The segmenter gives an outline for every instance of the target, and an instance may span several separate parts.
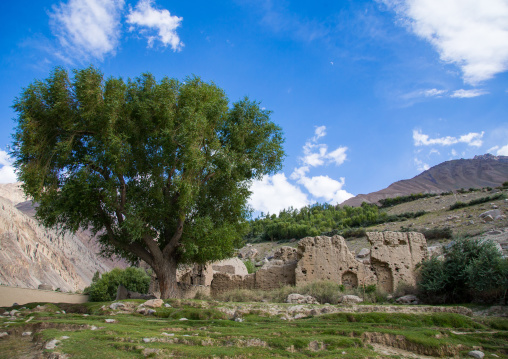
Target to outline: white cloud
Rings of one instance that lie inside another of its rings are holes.
[[[482,138],[485,132],[477,133],[470,133],[463,135],[458,138],[449,136],[438,138],[431,139],[428,135],[423,134],[420,130],[413,130],[413,135],[414,145],[417,146],[440,145],[445,146],[453,145],[459,143],[465,143],[470,146],[481,147],[483,143]]]
[[[455,149],[452,149],[451,152],[451,156],[456,157],[458,154]]]
[[[428,154],[430,155],[435,154],[440,155],[440,152],[436,149],[431,149],[430,153]]]
[[[497,150],[497,155],[508,156],[508,144],[502,147]],[[497,145],[496,147],[498,147]]]
[[[318,144],[317,140],[326,135],[326,126],[316,127],[315,134],[311,139],[306,142],[303,148],[304,156],[301,160],[305,166],[317,167],[329,163],[334,163],[338,166],[345,162],[347,158],[346,152],[348,148],[346,147],[339,147],[331,152],[328,152],[328,146],[325,144]]]
[[[0,165],[2,166],[0,169],[0,183],[13,183],[17,182],[17,178],[16,176],[14,167],[12,166],[13,162],[6,151],[0,150]]]
[[[414,158],[414,161],[417,167],[417,170],[420,171],[425,171],[429,169],[431,167],[426,163],[425,163],[421,160],[417,159],[419,158]]]
[[[302,176],[298,181],[298,183],[302,184],[314,197],[322,199],[327,202],[334,204],[341,203],[350,198],[354,196],[341,188],[345,185],[345,178],[341,177],[339,181],[333,179],[328,176],[320,176],[308,177]]]
[[[134,25],[129,29],[134,32],[135,26],[155,30],[158,36],[148,35],[146,29],[142,29],[140,32],[146,36],[148,40],[148,46],[152,47],[155,40],[158,39],[165,46],[171,46],[173,51],[180,51],[184,45],[176,32],[176,30],[180,25],[183,19],[182,17],[172,16],[168,10],[164,9],[158,10],[152,6],[153,0],[140,0],[133,11],[131,8],[127,17],[127,23]]]
[[[475,84],[488,79],[508,69],[508,2],[504,0],[379,0],[395,10],[416,35],[431,43],[437,50],[442,60],[446,62],[454,63],[462,69],[465,82]]]
[[[300,208],[310,204],[306,194],[302,192],[300,188],[288,182],[287,177],[282,173],[271,176],[265,176],[262,180],[254,182],[251,188],[252,194],[249,200],[249,204],[257,211],[276,213],[291,206],[295,208]]]
[[[124,5],[124,0],[70,0],[66,3],[61,2],[52,8],[52,12],[49,13],[50,19],[50,24],[52,31],[59,40],[65,52],[74,58],[82,58],[87,59],[91,57],[102,59],[107,53],[114,53],[118,45],[120,33],[120,18]]]
[[[450,97],[455,98],[471,98],[480,96],[488,94],[489,92],[482,90],[478,89],[474,89],[468,90],[461,89],[454,91],[450,96]]]
[[[315,136],[313,137],[313,141],[315,142],[320,138],[325,136],[326,134],[326,126],[318,126],[320,127],[316,127],[315,132]]]

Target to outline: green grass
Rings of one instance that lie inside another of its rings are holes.
[[[170,300],[172,308],[158,308],[156,315],[122,314],[107,309],[110,303],[88,303],[84,305],[65,305],[67,314],[55,314],[65,306],[49,305],[44,311],[29,313],[25,311],[15,324],[7,324],[8,318],[0,318],[0,332],[7,331],[12,333],[7,339],[0,339],[0,358],[15,358],[34,350],[35,346],[63,336],[70,337],[62,341],[54,351],[67,354],[73,359],[98,357],[103,358],[291,358],[317,357],[322,358],[374,358],[382,355],[373,351],[369,341],[373,333],[404,342],[410,350],[429,355],[449,351],[459,355],[475,346],[481,346],[487,355],[495,354],[502,358],[508,358],[508,320],[501,318],[477,320],[473,318],[450,313],[416,314],[388,313],[338,313],[313,316],[291,321],[283,321],[277,315],[267,316],[258,309],[262,304],[258,303],[248,312],[242,316],[244,322],[236,322],[220,311],[220,307],[244,309],[250,304],[242,303],[238,304],[189,300]],[[34,341],[21,336],[22,331],[34,331]],[[116,323],[105,323],[106,318],[116,319]],[[143,338],[153,338],[152,342],[144,343]],[[29,322],[24,322],[30,317],[35,317]],[[174,334],[167,337],[161,333]],[[99,330],[90,330],[93,325]],[[188,321],[179,321],[186,317]],[[105,304],[106,310],[100,309]]]

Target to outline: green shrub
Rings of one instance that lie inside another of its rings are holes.
[[[505,299],[508,286],[508,264],[491,240],[468,240],[462,239],[453,242],[451,246],[445,250],[445,259],[441,261],[434,257],[423,262],[419,270],[419,276],[418,287],[423,298],[430,302],[453,303],[474,301],[479,302],[493,302]]]
[[[426,229],[421,231],[421,232],[425,237],[427,240],[436,239],[450,239],[453,237],[453,233],[451,229],[452,228],[446,227],[442,228],[440,228]]]
[[[115,300],[118,287],[121,284],[129,290],[132,291],[145,294],[148,292],[150,282],[150,278],[143,269],[139,268],[130,267],[123,270],[118,268],[116,268],[109,272],[103,273],[99,280],[94,274],[94,279],[96,279],[89,287],[85,288],[84,293],[89,295],[89,300],[94,302],[99,301],[108,301]]]
[[[256,272],[257,269],[254,262],[249,259],[248,259],[244,261],[244,263],[249,274]]]

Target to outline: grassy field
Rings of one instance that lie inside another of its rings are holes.
[[[478,318],[452,313],[426,313],[418,314],[404,313],[407,307],[400,306],[401,313],[382,313],[373,306],[371,312],[362,313],[354,311],[317,315],[306,315],[298,319],[287,320],[280,312],[280,308],[297,309],[295,305],[280,304],[267,311],[258,309],[272,304],[224,303],[213,301],[183,300],[169,300],[170,307],[156,308],[156,312],[150,315],[137,314],[136,309],[143,301],[124,301],[126,307],[119,310],[109,310],[110,303],[89,303],[82,305],[59,305],[36,303],[25,306],[15,318],[6,315],[0,319],[0,332],[10,333],[0,339],[0,358],[260,358],[302,358],[306,357],[339,358],[467,357],[468,350],[481,349],[489,357],[508,358],[508,319],[496,318]],[[54,349],[44,349],[54,340],[58,341]],[[314,305],[318,312],[326,306]],[[111,324],[105,319],[114,319]]]

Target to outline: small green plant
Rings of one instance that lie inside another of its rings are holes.
[[[250,274],[256,272],[257,269],[254,262],[249,259],[248,259],[244,261],[244,263],[246,267],[248,273]]]
[[[367,285],[365,288],[365,293],[368,294],[376,292],[377,287],[376,286],[375,284],[370,284],[372,285]]]

